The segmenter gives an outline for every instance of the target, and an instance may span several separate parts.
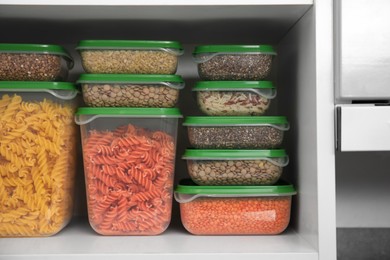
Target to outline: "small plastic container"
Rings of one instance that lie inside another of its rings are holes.
[[[280,182],[273,186],[199,186],[187,179],[181,181],[175,190],[175,200],[180,203],[181,220],[186,230],[195,235],[274,235],[282,233],[287,227],[290,221],[291,203],[291,197],[297,193],[292,185],[285,182]]]
[[[269,45],[204,45],[202,46],[197,46],[193,53],[194,60],[198,65],[198,74],[202,80],[228,80],[226,81],[238,80],[249,81],[266,79],[269,75],[272,67],[273,56],[277,55],[273,47]]]
[[[65,81],[68,75],[68,70],[73,67],[73,59],[62,46],[55,45],[33,44],[8,44],[2,43],[0,46],[0,80],[7,81]]]
[[[84,100],[87,105],[93,107],[148,107],[167,108],[174,107],[177,103],[179,95],[179,91],[184,88],[184,81],[180,76],[174,75],[150,75],[116,74],[82,74],[76,83],[81,85]]]
[[[285,150],[213,150],[187,149],[182,158],[187,160],[187,166],[189,175],[194,182],[200,185],[271,185],[276,183],[282,175],[283,168],[288,165],[289,159]]]
[[[233,116],[229,117],[221,116],[188,116],[184,121],[183,125],[187,126],[189,141],[192,147],[203,149],[271,149],[280,147],[283,141],[285,131],[289,130],[289,125],[286,117],[282,116]]]
[[[76,123],[80,125],[81,131],[88,213],[90,225],[96,232],[102,235],[156,235],[162,233],[169,225],[171,218],[172,199],[176,146],[178,120],[181,116],[178,109],[174,108],[79,108],[75,118]]]
[[[271,81],[201,81],[196,83],[192,91],[196,92],[198,105],[201,111],[207,115],[216,116],[238,116],[261,115],[265,114],[269,107],[272,99],[276,97],[276,90]]]
[[[149,41],[127,40],[82,40],[76,48],[80,53],[83,67],[87,73],[104,74],[175,74],[177,69],[178,57],[184,53],[180,43],[173,41]]]
[[[54,235],[63,229],[69,222],[73,213],[74,191],[74,180],[76,168],[76,146],[79,134],[73,121],[78,92],[73,84],[62,82],[35,82],[13,81],[0,81],[0,153],[1,157],[0,198],[0,237],[44,237]]]

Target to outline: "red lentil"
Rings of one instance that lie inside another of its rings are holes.
[[[198,198],[190,202],[180,204],[181,217],[183,225],[190,233],[198,235],[221,235],[260,234],[265,235],[278,234],[282,232],[287,228],[290,218],[291,200],[291,196],[273,196],[269,197],[262,197],[216,198],[204,197]]]

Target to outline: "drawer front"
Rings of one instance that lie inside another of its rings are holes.
[[[360,105],[341,105],[336,108],[337,110],[337,149],[341,151],[390,151],[390,106]]]
[[[337,2],[339,10],[338,14],[340,23],[338,26],[339,32],[339,72],[339,98],[344,99],[362,100],[385,99],[390,98],[390,25],[390,0],[342,0]]]

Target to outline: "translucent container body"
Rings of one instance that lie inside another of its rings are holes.
[[[73,60],[69,55],[62,47],[55,45],[22,44],[0,44],[0,80],[7,81],[63,81],[67,78],[69,69],[73,68]]]
[[[148,107],[167,108],[174,107],[177,103],[179,96],[179,91],[184,88],[184,82],[180,76],[172,75],[150,75],[108,74],[82,74],[77,83],[81,84],[84,101],[88,106],[95,107]]]
[[[183,125],[187,127],[189,141],[192,147],[203,149],[271,149],[280,147],[283,141],[285,131],[289,130],[289,125],[285,117],[253,117],[225,117],[221,116],[215,117],[198,117],[193,116],[185,118]]]
[[[265,114],[269,107],[272,99],[276,96],[276,91],[271,82],[267,81],[203,81],[197,82],[193,90],[197,96],[197,102],[201,111],[207,115],[214,116],[240,116],[261,115]]]
[[[88,73],[105,74],[109,73],[124,74],[175,74],[177,69],[178,61],[178,56],[182,55],[183,51],[180,44],[173,41],[129,41],[113,40],[109,41],[99,40],[88,40],[81,41],[77,49],[80,53],[84,70]]]
[[[169,224],[171,217],[172,199],[176,144],[177,126],[180,115],[177,109],[139,108],[79,108],[76,117],[76,122],[80,125],[81,131],[89,221],[92,228],[101,235],[156,235],[165,231]]]
[[[267,78],[271,71],[273,58],[276,54],[273,48],[267,45],[206,45],[206,46],[197,46],[193,54],[196,62],[198,63],[198,74],[202,80],[261,80]]]
[[[188,172],[191,178],[196,184],[203,185],[271,185],[276,183],[282,175],[284,167],[288,165],[289,160],[284,150],[201,150],[187,149],[183,157],[187,162]]]
[[[73,121],[76,104],[75,99],[77,92],[74,86],[69,83],[43,82],[12,82],[2,81],[0,85],[0,115],[1,133],[0,144],[0,167],[1,171],[0,180],[0,237],[42,237],[54,235],[65,227],[70,220],[73,212],[74,190],[74,181],[76,166],[76,142],[78,138],[76,127]]]
[[[180,204],[181,221],[186,230],[195,235],[274,235],[282,233],[288,226],[290,221],[291,203],[292,195],[296,194],[295,189],[290,185],[284,183],[273,186],[264,186],[260,187],[254,186],[219,187],[199,186],[181,182],[175,192],[175,198]]]

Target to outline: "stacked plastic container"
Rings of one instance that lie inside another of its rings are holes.
[[[285,131],[289,129],[288,120],[282,116],[265,116],[272,99],[276,97],[276,90],[272,82],[263,80],[269,77],[275,52],[270,45],[209,45],[196,47],[193,56],[198,65],[198,72],[202,81],[197,82],[193,88],[200,110],[207,116],[192,116],[186,118],[183,125],[187,127],[190,144],[194,149],[187,149],[182,157],[187,161],[188,172],[192,180],[182,180],[175,191],[175,198],[180,204],[182,223],[190,233],[201,235],[278,234],[285,230],[290,220],[291,197],[295,194],[294,186],[279,180],[285,167],[288,163],[288,157],[285,150],[281,148]]]
[[[77,48],[81,55],[83,67],[88,74],[81,75],[78,81],[82,89],[84,100],[87,106],[79,109],[76,115],[76,123],[80,125],[81,132],[89,221],[93,229],[101,235],[156,235],[162,233],[169,226],[171,215],[178,120],[181,116],[180,112],[175,106],[178,100],[179,92],[184,86],[182,78],[176,74],[178,56],[184,53],[179,42],[160,41],[85,40],[80,42]]]
[[[0,142],[0,237],[40,237],[54,235],[67,225],[71,218],[73,211],[75,166],[76,162],[76,129],[73,119],[76,106],[76,97],[78,92],[73,84],[63,81],[67,79],[68,70],[72,68],[74,62],[65,49],[57,45],[33,44],[0,44],[0,131],[1,135]]]

